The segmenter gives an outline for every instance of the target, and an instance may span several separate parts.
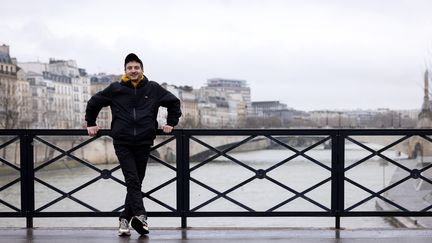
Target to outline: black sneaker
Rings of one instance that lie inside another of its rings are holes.
[[[131,225],[140,235],[144,235],[149,233],[149,230],[148,225],[146,220],[146,216],[142,215],[138,215],[140,216],[134,216],[131,221]]]

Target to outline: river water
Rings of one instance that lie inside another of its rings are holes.
[[[203,203],[217,195],[201,186],[201,182],[220,192],[225,191],[255,175],[253,172],[223,156],[191,171],[191,177],[199,182],[192,181],[190,187],[190,208],[199,212],[212,211],[245,211],[245,209],[225,199],[220,198],[205,206],[201,207]],[[320,217],[311,218],[297,217],[248,218],[188,218],[188,226],[197,227],[334,227],[334,218]],[[266,175],[298,192],[301,192],[330,177],[330,171],[301,156],[299,156],[270,171]],[[255,179],[226,195],[256,211],[266,211],[292,197],[293,193],[267,179]],[[66,193],[100,175],[91,169],[81,166],[72,166],[66,162],[55,162],[64,164],[63,168],[57,164],[44,168],[36,173],[37,178],[58,188]],[[113,210],[122,205],[125,194],[125,188],[115,181],[101,179],[90,186],[73,194],[74,197],[100,210]],[[396,167],[377,158],[377,156],[347,171],[345,176],[376,192],[388,184]],[[260,150],[248,152],[233,152],[228,154],[254,169],[267,169],[295,153],[287,150]],[[35,218],[35,226],[59,227],[84,226],[96,226],[111,227],[116,226],[116,220],[111,218]],[[175,171],[165,166],[155,163],[149,163],[142,191],[148,191],[175,177]],[[369,218],[342,218],[342,228],[379,228],[392,227],[383,218],[371,217]],[[36,181],[35,186],[36,199],[35,204],[36,210],[62,195]],[[309,192],[305,196],[330,209],[331,198],[330,181]],[[297,198],[289,203],[273,210],[275,211],[323,211],[323,209],[301,198]],[[174,182],[150,195],[175,209],[176,203],[176,186]],[[348,183],[345,183],[345,209],[371,195],[366,192]],[[42,211],[48,212],[53,211],[88,211],[88,209],[69,199],[64,199]],[[19,183],[0,193],[0,199],[20,208]],[[370,154],[369,152],[347,144],[345,155],[346,166]],[[307,152],[306,155],[319,161],[330,169],[331,151],[323,148],[318,148]],[[154,227],[180,227],[180,218],[149,218],[149,224]],[[25,219],[10,219],[0,218],[0,226],[25,226]],[[147,211],[168,211],[170,210],[146,198],[144,201]],[[376,200],[372,199],[352,211],[360,210],[375,211]],[[0,188],[19,176],[11,174],[0,177]],[[383,154],[393,159],[401,161],[406,158],[390,150]],[[116,164],[98,165],[102,169],[112,169]],[[122,173],[118,170],[112,174],[118,179],[123,180]],[[1,204],[0,212],[12,211]],[[191,163],[190,169],[199,164]]]

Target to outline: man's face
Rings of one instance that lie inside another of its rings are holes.
[[[142,76],[143,72],[143,71],[139,63],[135,61],[132,61],[127,63],[125,68],[126,76],[132,81],[136,81]]]

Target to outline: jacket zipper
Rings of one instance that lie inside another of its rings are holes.
[[[136,109],[135,105],[137,104],[134,104],[133,112],[134,120],[136,122]],[[136,135],[136,123],[135,123],[134,128],[134,138]],[[137,93],[136,92],[136,87],[134,91],[135,93],[135,98]]]

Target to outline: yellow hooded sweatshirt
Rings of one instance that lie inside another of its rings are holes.
[[[141,75],[141,76],[138,80],[134,81],[130,80],[132,85],[135,87],[133,88],[136,88],[140,82],[144,79],[144,75]],[[126,74],[123,74],[121,80],[123,82],[128,82],[129,80]]]

